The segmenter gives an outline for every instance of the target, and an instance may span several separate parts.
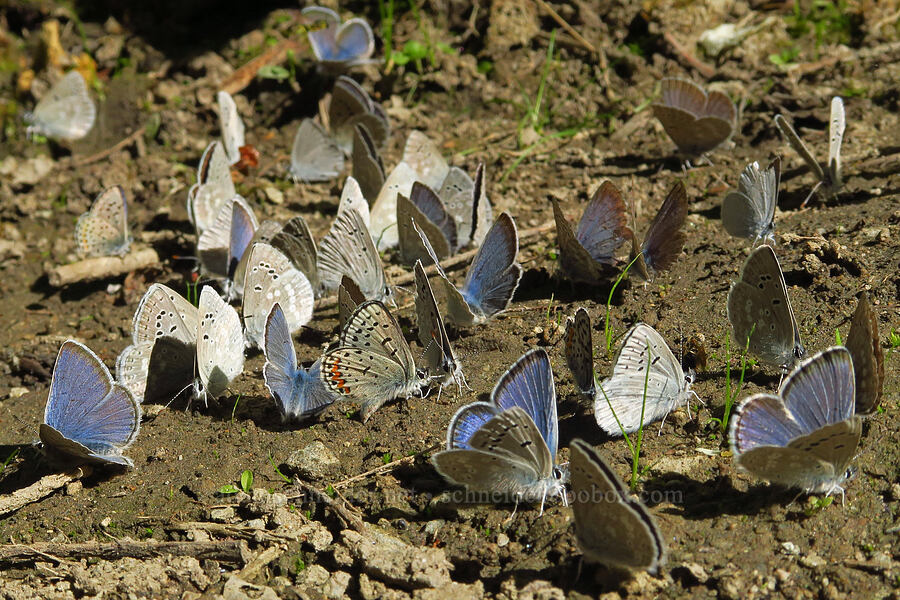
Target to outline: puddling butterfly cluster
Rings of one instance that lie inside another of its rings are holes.
[[[448,386],[468,387],[443,316],[456,327],[472,327],[507,309],[522,277],[516,223],[506,211],[494,218],[481,164],[473,177],[446,162],[435,143],[418,130],[409,134],[400,163],[387,175],[380,152],[391,132],[387,114],[353,79],[338,77],[323,127],[309,118],[302,122],[294,141],[289,173],[298,181],[325,181],[341,174],[346,156],[353,161],[331,228],[317,245],[302,215],[284,222],[259,221],[249,203],[236,192],[230,168],[241,161],[245,130],[231,95],[218,93],[221,139],[206,148],[187,201],[188,215],[196,230],[200,275],[220,282],[222,296],[210,285],[202,286],[196,306],[162,283],[151,284],[134,314],[131,344],[118,356],[115,381],[102,361],[85,346],[70,340],[61,346],[39,435],[47,450],[71,460],[132,467],[124,453],[139,433],[142,402],[167,403],[190,388],[194,400],[218,398],[243,371],[246,347],[264,352],[263,381],[284,421],[309,420],[343,396],[359,404],[363,422],[391,400],[425,395]],[[737,466],[758,477],[814,493],[841,492],[862,434],[861,417],[878,409],[885,372],[876,319],[865,294],[861,295],[846,344],[806,358],[781,266],[771,245],[782,163],[778,157],[765,169],[751,162],[722,204],[722,223],[732,236],[765,243],[752,250],[728,296],[727,310],[734,340],[763,363],[788,374],[777,394],[755,394],[740,402],[732,419],[729,440]],[[450,482],[465,488],[468,500],[541,502],[556,496],[573,508],[577,543],[588,559],[611,566],[657,572],[667,559],[664,536],[643,503],[633,497],[595,447],[577,438],[570,443],[568,464],[560,462],[556,387],[547,350],[540,348],[525,353],[502,375],[487,400],[465,404],[451,417],[444,449],[432,456],[433,467]],[[591,400],[597,426],[610,437],[632,433],[690,401],[695,373],[685,370],[656,329],[639,322],[624,335],[611,374],[599,382],[594,373],[592,327],[587,311],[580,308],[566,326],[565,356],[578,390]],[[673,184],[641,243],[627,224],[624,197],[611,181],[601,183],[573,231],[558,201],[551,200],[560,250],[559,272],[571,281],[597,284],[624,266],[646,281],[669,269],[684,249],[688,200],[683,183]],[[735,109],[724,93],[707,93],[689,81],[666,79],[654,112],[685,158],[697,158],[729,139],[734,127]],[[131,242],[125,192],[117,186],[103,191],[76,225],[78,252],[86,257],[127,253]],[[363,20],[342,23],[332,10],[309,6],[303,14],[326,25],[307,33],[317,59],[329,68],[364,63],[372,51],[372,31]],[[292,335],[312,319],[316,297],[337,292],[340,336],[309,368],[299,365]],[[413,267],[419,359],[390,308],[395,296],[378,252],[396,246],[400,261]],[[822,169],[780,114],[775,123],[820,179],[816,188],[833,195],[841,185],[840,146],[844,129],[843,103],[836,97],[833,102],[829,170]],[[68,130],[61,126],[60,101],[82,95],[84,83],[77,73],[68,75],[34,110],[33,129],[64,139],[74,139],[71,129],[86,130],[82,116]],[[440,262],[466,248],[478,248],[460,289],[453,284]],[[627,244],[631,247],[627,261],[616,254]],[[433,264],[435,289],[425,269]]]

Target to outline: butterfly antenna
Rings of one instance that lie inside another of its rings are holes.
[[[824,182],[820,181],[815,184],[815,185],[801,205],[800,208],[805,208],[808,202],[813,196],[820,188]]]

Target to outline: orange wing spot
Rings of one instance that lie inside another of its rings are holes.
[[[330,369],[331,373],[331,381],[334,382],[339,392],[343,394],[350,394],[350,388],[346,386],[346,382],[341,376],[341,374],[339,362],[335,362]]]

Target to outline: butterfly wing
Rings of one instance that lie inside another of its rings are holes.
[[[835,96],[832,100],[831,107],[831,113],[829,133],[829,158],[828,169],[829,181],[832,193],[835,194],[842,184],[841,159],[841,147],[846,126],[844,105],[840,97]]]
[[[518,240],[516,226],[509,214],[503,212],[492,226],[468,270],[461,294],[476,316],[476,320],[484,320],[492,317],[506,309],[511,301],[522,275],[522,267],[516,260],[518,252]]]
[[[374,234],[379,251],[398,245],[398,233],[396,220],[397,208],[397,197],[400,193],[408,198],[417,176],[410,166],[401,161],[389,174],[376,199],[371,208],[371,232]]]
[[[189,192],[187,206],[189,219],[194,225],[199,235],[213,224],[222,206],[230,199],[235,197],[236,193],[230,171],[230,164],[222,144],[218,141],[214,141],[207,147],[202,156],[197,176],[197,182]]]
[[[320,371],[320,362],[316,361],[308,372],[297,366],[296,358],[287,318],[277,302],[268,315],[265,328],[264,349],[266,360],[263,370],[266,387],[275,400],[284,419],[289,420],[301,421],[318,413],[334,401],[335,397],[322,386]]]
[[[144,295],[135,313],[132,326],[134,343],[151,342],[165,336],[169,336],[190,344],[196,343],[199,319],[198,309],[172,289],[162,284],[153,283]]]
[[[241,160],[240,148],[245,145],[245,130],[244,125],[237,111],[237,107],[231,95],[224,91],[218,91],[217,96],[221,134],[226,155],[230,164],[235,164]]]
[[[678,181],[670,191],[650,226],[641,247],[644,261],[652,277],[667,270],[675,261],[682,252],[686,236],[683,229],[687,214],[687,202],[686,191],[682,182]]]
[[[432,189],[439,189],[449,173],[449,166],[435,143],[422,132],[414,129],[408,136],[403,153],[402,161],[410,167],[417,175],[415,179]]]
[[[604,564],[627,569],[644,569],[655,575],[666,560],[666,550],[662,534],[646,507],[639,500],[633,499],[617,475],[596,450],[580,439],[575,439],[571,445],[570,479],[573,492],[572,506],[574,515],[576,539],[586,559]]]
[[[740,177],[738,190],[729,192],[723,200],[721,218],[726,231],[733,236],[756,240],[762,238],[771,237],[774,231],[774,213],[777,201],[778,186],[780,175],[780,159],[776,158],[767,169],[761,170],[758,163],[754,161],[745,168]]]
[[[565,351],[566,361],[572,373],[576,386],[583,395],[594,397],[595,393],[591,325],[589,316],[585,308],[579,308],[576,312],[574,319],[568,317],[565,335]]]
[[[300,216],[295,216],[285,223],[268,241],[273,246],[282,252],[292,263],[298,269],[306,276],[314,292],[319,291],[320,285],[317,267],[317,251],[314,239],[305,220]]]
[[[575,237],[595,261],[607,264],[614,264],[616,260],[614,254],[624,242],[632,237],[632,232],[627,226],[627,221],[624,202],[618,189],[608,180],[603,182],[587,206],[575,232]]]
[[[740,348],[744,348],[749,337],[749,351],[766,364],[789,369],[804,352],[799,333],[787,292],[782,271],[774,252],[769,246],[762,245],[751,253],[744,265],[740,280],[732,285],[728,298],[728,316],[732,327],[733,337]]]
[[[817,178],[820,181],[826,181],[826,176],[821,166],[795,131],[782,115],[779,114],[774,117],[774,122],[779,130],[791,146],[797,152]]]
[[[451,254],[452,245],[438,225],[431,221],[411,200],[400,193],[397,198],[397,223],[400,259],[407,264],[414,264],[416,260],[428,259],[428,254],[419,237],[418,230],[422,231],[429,240],[437,256],[441,259],[446,258]],[[412,188],[416,189],[417,182]]]
[[[367,299],[386,299],[390,294],[383,266],[370,234],[358,212],[353,209],[338,214],[329,232],[319,245],[318,266],[320,279],[325,289],[332,290],[337,289],[342,277],[347,274],[358,285]]]
[[[352,174],[360,189],[360,195],[366,199],[376,199],[386,180],[386,175],[382,160],[367,127],[362,123],[355,123],[352,150]]]
[[[197,365],[200,379],[206,396],[218,397],[243,370],[244,362],[243,345],[243,333],[239,317],[234,308],[225,303],[210,286],[204,286],[201,292],[199,303],[199,321],[197,345]]]
[[[53,139],[73,141],[84,137],[93,126],[96,116],[96,107],[90,98],[84,78],[77,70],[72,70],[56,83],[38,103],[28,119],[31,123],[30,129]]]
[[[884,355],[880,343],[877,319],[871,308],[867,293],[863,290],[852,318],[850,329],[846,342],[846,346],[851,355],[855,377],[856,397],[855,410],[856,414],[869,414],[875,411],[880,405],[885,374],[884,367]]]
[[[786,408],[805,435],[825,426],[850,419],[854,415],[856,393],[854,371],[851,355],[845,347],[834,347],[825,350],[802,362],[795,371],[786,378],[780,391]]]
[[[301,122],[293,141],[289,174],[295,182],[318,182],[329,181],[337,177],[342,171],[344,167],[344,154],[338,145],[319,124],[311,119],[305,118]]]
[[[339,26],[335,36],[336,46],[336,54],[328,62],[334,62],[349,66],[363,63],[367,61],[374,51],[374,37],[370,26],[363,18],[352,18]]]
[[[664,78],[661,83],[661,101],[652,105],[653,112],[682,154],[689,156],[698,156],[715,148],[728,139],[733,131],[735,116],[734,107],[726,95],[714,91],[708,96],[699,86],[688,80],[673,78]]]
[[[312,288],[305,275],[294,267],[284,254],[269,244],[262,242],[254,244],[251,249],[244,282],[242,309],[246,339],[258,347],[263,347],[266,323],[273,306],[278,304],[282,313],[286,318],[289,332],[295,332],[311,320],[314,303],[314,296]]]
[[[106,367],[92,351],[78,342],[69,339],[61,346],[51,380],[50,391],[40,432],[42,442],[74,457],[100,462],[110,462],[132,466],[131,460],[122,456],[122,452],[132,444],[140,429],[141,410],[139,405],[125,387],[115,383]]]
[[[353,143],[355,118],[370,112],[372,102],[366,91],[351,77],[340,75],[335,81],[328,109],[328,124],[334,138],[340,147],[349,153]]]
[[[358,212],[367,228],[370,228],[371,216],[368,203],[362,194],[361,189],[357,181],[350,175],[345,182],[338,207],[338,215],[347,210],[353,210]]]
[[[598,425],[607,433],[614,436],[638,430],[643,425],[662,418],[679,403],[687,400],[687,386],[683,370],[664,340],[656,330],[640,322],[626,334],[616,360],[612,375],[601,382],[601,389],[595,397],[594,412]]]
[[[459,367],[455,358],[445,326],[437,305],[430,283],[422,265],[421,261],[416,261],[414,268],[416,288],[416,298],[415,303],[419,341],[424,350],[424,363],[431,375],[436,373],[442,376],[449,377],[455,376]]]
[[[89,211],[79,217],[75,231],[77,248],[80,255],[86,256],[124,255],[128,253],[132,239],[129,232],[127,217],[127,201],[123,188],[117,185],[106,189],[96,198]]]
[[[503,411],[491,402],[474,402],[458,409],[451,419],[448,429],[446,449],[450,450],[455,448],[470,449],[469,441],[473,434],[488,421]]]
[[[366,300],[359,287],[352,278],[345,275],[342,278],[338,290],[338,299],[339,329],[343,330],[347,321],[359,305]]]

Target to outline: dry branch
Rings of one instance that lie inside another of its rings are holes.
[[[96,558],[107,560],[115,560],[127,557],[145,559],[168,555],[191,556],[200,560],[209,559],[236,564],[245,564],[251,557],[244,541],[195,542],[185,541],[168,542],[150,541],[136,541],[125,538],[114,542],[101,543],[95,542],[76,543],[70,544],[56,543],[13,544],[0,546],[0,563],[18,563],[39,560],[53,560],[57,561]]]
[[[157,265],[160,261],[158,255],[153,248],[143,248],[135,250],[121,257],[115,256],[108,256],[89,258],[66,265],[55,267],[47,272],[48,280],[52,287],[62,287],[79,282],[97,280],[109,278]]]
[[[226,80],[222,82],[221,89],[231,94],[235,94],[241,91],[249,85],[263,67],[274,64],[279,64],[285,60],[289,52],[297,53],[308,51],[309,45],[305,35],[300,39],[287,39],[283,40],[236,70]]]
[[[66,473],[53,474],[45,476],[33,484],[15,491],[11,494],[0,497],[0,515],[5,515],[16,511],[28,504],[39,501],[57,491],[66,485],[91,473],[91,467],[85,466]]]

